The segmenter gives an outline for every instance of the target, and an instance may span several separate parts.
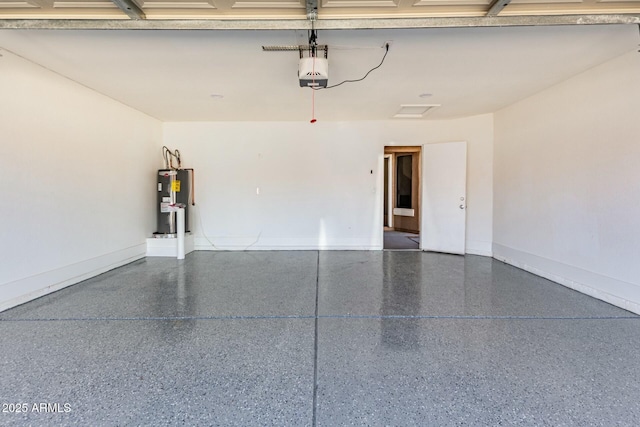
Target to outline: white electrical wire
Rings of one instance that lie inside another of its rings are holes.
[[[203,226],[201,214],[199,206],[199,204],[191,206],[195,206],[197,211],[198,221],[200,228],[201,233],[203,237],[207,240],[212,247],[217,250],[220,250],[209,238],[206,234]]]
[[[198,221],[200,228],[201,233],[203,237],[207,240],[212,247],[217,250],[224,250],[217,247],[206,234],[203,226],[201,214],[200,210],[199,205],[191,205],[196,206]],[[246,251],[258,243],[262,235],[262,231],[260,231],[257,236],[254,242],[242,249],[244,251]]]

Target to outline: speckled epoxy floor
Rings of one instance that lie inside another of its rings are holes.
[[[157,257],[138,261],[0,314],[0,405],[0,425],[225,425],[291,425],[295,426],[376,425],[422,426],[493,425],[553,426],[570,425],[635,426],[640,416],[640,317],[488,258],[413,252],[195,252],[182,261]]]

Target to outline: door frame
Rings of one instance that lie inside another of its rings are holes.
[[[424,198],[422,194],[425,190],[426,186],[425,179],[425,174],[423,170],[425,161],[424,147],[430,143],[421,144],[393,143],[391,142],[384,145],[380,163],[381,167],[384,168],[384,163],[387,156],[392,157],[384,153],[386,148],[403,147],[415,147],[420,149],[420,188],[418,205],[420,210],[420,226],[419,233],[420,239],[419,250],[424,252],[423,242],[424,226],[423,228],[424,212]],[[384,191],[381,190],[379,206],[380,217],[379,226],[380,250],[384,250]],[[384,188],[384,171],[380,175],[380,188]],[[464,142],[468,144],[468,142],[462,140],[444,141],[447,142]],[[390,197],[391,203],[393,207],[393,199]],[[393,184],[395,179],[389,181]],[[390,161],[390,164],[393,165],[394,161]],[[466,194],[465,199],[468,199],[468,194]],[[468,151],[467,153],[467,163],[468,161]],[[467,164],[467,174],[468,172],[468,162]],[[466,246],[466,236],[465,238],[465,248]],[[464,207],[466,211],[467,206]],[[433,142],[434,144],[439,142]],[[465,205],[468,203],[465,201]]]
[[[387,172],[388,176],[387,185],[387,193],[388,197],[387,204],[387,215],[388,219],[386,225],[384,222],[384,190],[383,193],[383,232],[385,227],[393,228],[393,193],[394,185],[393,172],[394,174],[393,155],[391,154],[384,154],[384,162],[387,163]],[[383,174],[383,188],[384,186],[384,172]]]
[[[398,150],[398,153],[402,153],[403,148],[407,149],[406,153],[419,153],[418,171],[419,179],[418,201],[417,201],[419,237],[420,242],[418,250],[423,251],[422,239],[423,231],[422,222],[423,200],[424,179],[422,171],[424,161],[423,152],[424,144],[392,143],[388,143],[383,146],[383,151],[381,161],[382,171],[384,171],[384,162],[390,157],[389,165],[390,163],[389,176],[391,178],[388,183],[389,187],[389,209],[391,219],[390,224],[394,225],[393,218],[393,207],[395,204],[395,158],[397,153],[385,153],[386,149]],[[381,250],[384,250],[384,191],[381,191],[380,214],[380,234]],[[380,188],[384,189],[384,172],[382,172],[380,178],[382,182]]]

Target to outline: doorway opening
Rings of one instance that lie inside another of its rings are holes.
[[[420,146],[386,146],[384,152],[384,229],[383,248],[395,250],[420,250],[420,226],[421,214],[420,210],[421,196],[421,158],[422,150]]]

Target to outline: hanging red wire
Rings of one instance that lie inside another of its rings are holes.
[[[313,124],[317,121],[315,117],[315,86],[315,55],[313,56],[312,69],[312,82],[311,86],[312,98],[312,118],[309,122]]]

